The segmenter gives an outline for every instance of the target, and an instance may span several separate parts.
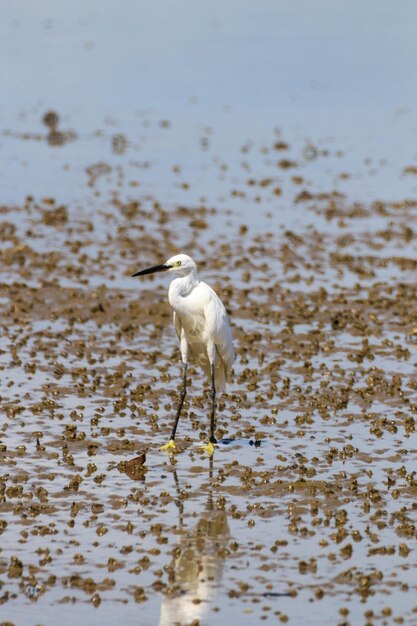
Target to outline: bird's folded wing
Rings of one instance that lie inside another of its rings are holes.
[[[226,311],[223,304],[216,294],[205,308],[205,312],[206,322],[209,330],[212,335],[214,343],[219,354],[226,367],[226,372],[231,366],[235,358],[235,353],[233,345],[232,335]]]

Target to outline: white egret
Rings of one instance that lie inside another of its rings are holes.
[[[215,433],[216,392],[223,391],[229,371],[235,358],[232,336],[227,314],[223,303],[211,287],[199,279],[195,262],[188,255],[178,254],[167,260],[164,264],[158,265],[137,272],[132,276],[137,276],[166,271],[179,276],[170,283],[168,295],[169,302],[173,310],[173,321],[179,339],[183,368],[183,378],[179,405],[169,441],[161,450],[175,449],[175,436],[187,389],[187,369],[190,357],[200,365],[211,379],[211,410],[209,443],[205,448],[209,454],[213,454],[216,441]]]

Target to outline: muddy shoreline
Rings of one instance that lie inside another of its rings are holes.
[[[135,199],[122,199],[119,191],[101,210],[28,197],[24,204],[1,207],[2,274],[0,364],[2,372],[1,492],[0,615],[18,625],[29,610],[36,623],[52,624],[52,612],[65,605],[70,625],[74,614],[91,623],[105,623],[107,610],[138,624],[139,611],[149,623],[209,624],[224,616],[228,623],[279,622],[300,623],[311,604],[323,607],[330,624],[411,623],[414,613],[412,573],[416,534],[415,453],[417,306],[415,228],[415,201],[351,203],[343,194],[308,192],[295,160],[279,160],[303,223],[296,228],[280,228],[279,208],[274,215],[277,228],[254,229],[239,211],[184,203],[165,208],[163,200],[134,191]],[[219,402],[217,433],[222,440],[211,464],[198,445],[208,437],[208,385],[199,369],[190,367],[190,391],[178,432],[179,454],[172,458],[158,451],[168,436],[178,396],[179,354],[163,279],[132,280],[133,271],[181,251],[194,255],[202,276],[216,288],[230,312],[238,355],[229,387]],[[278,183],[265,176],[245,179],[246,188],[279,199]],[[87,167],[88,185],[94,195],[112,168]],[[283,154],[289,147],[284,143],[270,149]],[[146,450],[146,461],[134,462]]]

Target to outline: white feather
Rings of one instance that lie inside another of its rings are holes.
[[[180,340],[184,339],[190,357],[203,368],[207,375],[210,375],[211,361],[214,361],[216,392],[224,390],[229,371],[235,358],[232,336],[227,314],[223,303],[211,287],[204,282],[199,280],[195,264],[187,255],[178,255],[166,262],[173,265],[178,259],[182,260],[182,269],[186,274],[172,281],[169,290],[169,302],[174,311],[174,323],[177,334]],[[191,262],[184,268],[184,257]],[[187,354],[182,353],[183,360],[187,360]]]

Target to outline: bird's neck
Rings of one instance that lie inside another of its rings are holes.
[[[188,295],[195,287],[200,281],[197,272],[191,272],[185,276],[177,278],[171,282],[169,290],[169,299],[171,304],[178,298],[184,297]]]

